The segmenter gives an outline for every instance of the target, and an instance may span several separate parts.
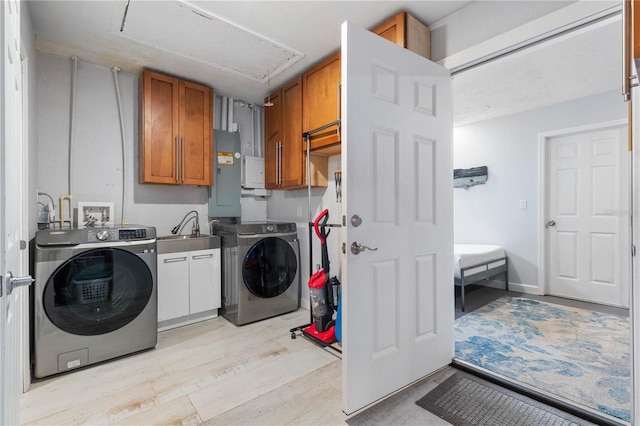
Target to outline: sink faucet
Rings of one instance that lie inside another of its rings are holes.
[[[179,234],[182,230],[182,229],[188,222],[187,218],[189,217],[189,220],[194,219],[194,223],[192,229],[191,235],[196,237],[200,235],[199,220],[199,216],[197,210],[192,210],[187,213],[183,218],[178,225],[174,227],[171,231],[172,234]],[[193,213],[195,213],[195,216],[188,217]]]

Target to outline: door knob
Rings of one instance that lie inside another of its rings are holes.
[[[556,222],[554,220],[550,220],[547,222],[547,226],[550,227],[554,227],[556,226]]]
[[[351,251],[354,255],[358,255],[361,252],[367,250],[373,251],[377,251],[379,249],[377,248],[372,248],[365,246],[362,245],[358,242],[356,241],[352,243],[351,247]]]
[[[31,276],[17,277],[13,276],[12,272],[7,272],[5,275],[7,295],[11,294],[14,288],[22,286],[26,286],[29,285],[35,281]],[[0,297],[1,295],[1,284],[0,287]]]

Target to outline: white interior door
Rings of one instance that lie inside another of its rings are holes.
[[[346,21],[342,27],[342,154],[343,194],[342,212],[346,217],[346,250],[343,274],[343,400],[345,412],[351,413],[450,363],[453,355],[454,290],[453,281],[452,168],[452,123],[451,78],[448,70]],[[373,249],[354,254],[350,249],[356,241]]]
[[[20,2],[13,0],[3,1],[0,10],[3,29],[2,42],[3,55],[0,64],[2,72],[2,94],[0,100],[0,114],[2,118],[2,148],[0,152],[0,195],[0,243],[2,250],[0,257],[0,272],[2,276],[2,295],[0,299],[0,372],[2,376],[0,383],[0,424],[19,424],[19,397],[22,387],[20,356],[21,343],[20,336],[23,320],[22,306],[25,293],[22,289],[15,289],[10,295],[7,289],[8,282],[6,273],[11,272],[15,275],[22,275],[26,267],[21,249],[22,239],[22,227],[24,214],[22,173],[23,167],[22,142],[22,76],[20,50]]]
[[[547,204],[548,208],[546,228],[548,233],[548,292],[553,295],[592,302],[629,307],[630,231],[630,217],[627,148],[627,125],[617,125],[582,131],[548,138]]]

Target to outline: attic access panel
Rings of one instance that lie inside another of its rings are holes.
[[[185,58],[265,84],[269,77],[273,77],[302,58],[303,54],[253,32],[243,28],[187,3],[176,1],[165,1],[157,2],[138,1],[130,3],[125,15],[121,35],[135,42]]]

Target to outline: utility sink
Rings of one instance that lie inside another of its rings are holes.
[[[157,254],[194,251],[220,248],[221,246],[220,236],[202,235],[198,236],[184,235],[169,235],[157,237]]]
[[[166,236],[162,236],[158,237],[157,238],[158,241],[163,240],[180,240],[189,239],[200,238],[209,237],[206,235],[193,236],[191,235],[170,235]]]

